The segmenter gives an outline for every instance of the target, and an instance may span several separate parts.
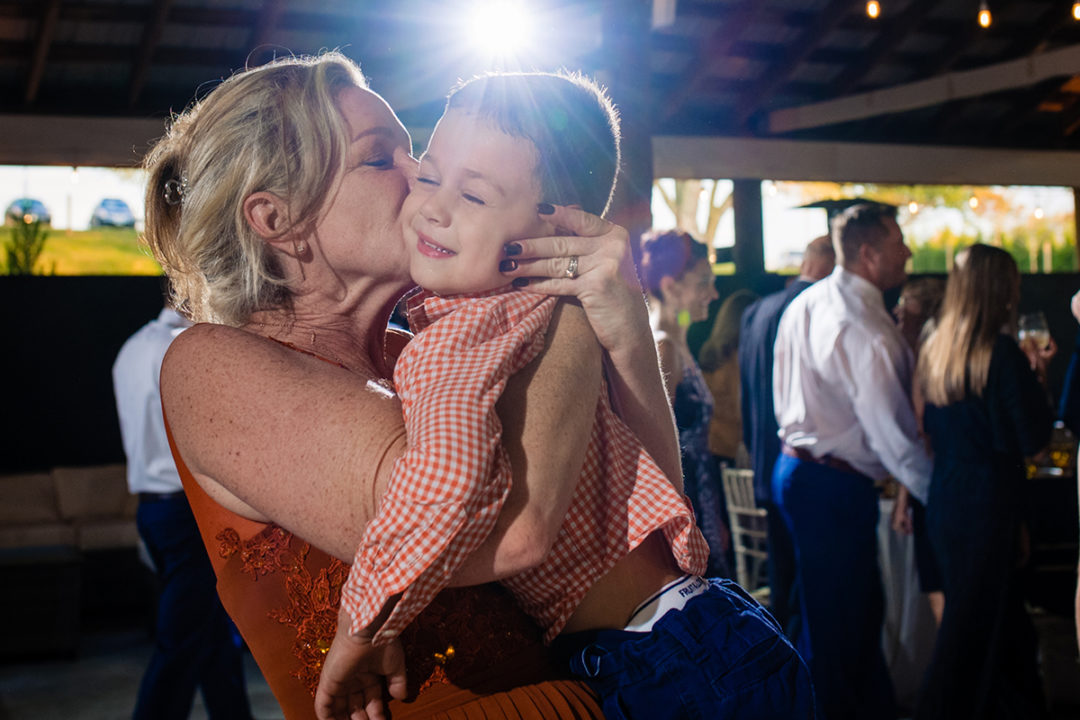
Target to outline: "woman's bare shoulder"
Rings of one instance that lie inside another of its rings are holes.
[[[164,361],[161,379],[163,405],[181,455],[204,488],[219,487],[264,518],[275,521],[329,552],[350,558],[359,538],[355,533],[374,513],[376,500],[389,477],[390,465],[406,446],[400,404],[384,384],[256,334],[225,326],[197,325],[178,335]]]

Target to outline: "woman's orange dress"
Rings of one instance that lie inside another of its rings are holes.
[[[456,720],[568,718],[603,718],[596,696],[586,686],[550,665],[536,625],[519,609],[501,585],[445,589],[401,636],[406,653],[410,700],[389,703],[393,719],[452,718]],[[288,720],[314,719],[314,694],[324,656],[335,634],[341,589],[349,567],[276,525],[247,520],[218,505],[198,484],[173,447],[173,454],[217,577],[217,588],[221,601],[242,635]]]

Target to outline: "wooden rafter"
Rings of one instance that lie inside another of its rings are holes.
[[[709,75],[715,59],[727,56],[730,49],[747,27],[765,13],[767,4],[756,0],[748,0],[724,21],[720,28],[710,34],[706,40],[700,45],[688,64],[686,69],[675,82],[673,91],[666,97],[662,105],[664,109],[658,124],[662,124],[672,118],[696,91],[699,82]]]
[[[1018,34],[1003,55],[1021,57],[1043,50],[1056,32],[1074,22],[1068,8],[1053,4],[1024,32]],[[1022,125],[1037,112],[1040,105],[1058,93],[1058,84],[1053,84],[1048,87],[1038,87],[1027,93],[997,125],[994,135],[999,138],[1007,137],[1013,130]]]
[[[45,67],[57,24],[59,19],[61,0],[49,0],[41,14],[32,60],[24,95],[24,100],[27,105],[32,104],[36,99],[44,73]]]
[[[831,94],[837,96],[850,94],[859,84],[865,78],[894,52],[913,30],[919,26],[938,0],[914,0],[899,16],[891,19],[883,18],[881,27],[875,39],[862,59],[858,62],[849,63],[832,85]]]
[[[770,132],[782,132],[819,127],[933,106],[956,100],[976,97],[1019,88],[1025,88],[1050,78],[1080,74],[1080,45],[1073,45],[1028,57],[997,63],[972,70],[957,72],[869,92],[771,112],[768,119]]]
[[[173,0],[155,0],[152,18],[145,26],[137,58],[134,65],[128,93],[128,108],[133,107],[149,76],[149,69],[156,49],[160,41]]]
[[[830,32],[851,9],[851,0],[833,0],[816,17],[813,23],[803,28],[796,40],[787,45],[788,49],[778,61],[770,66],[763,79],[752,91],[742,94],[736,102],[735,119],[736,125],[741,126],[760,108],[766,105],[773,92],[785,83],[793,76],[800,65],[815,52]]]

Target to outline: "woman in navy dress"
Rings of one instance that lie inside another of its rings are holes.
[[[1033,626],[1024,609],[1018,570],[1026,559],[1021,540],[1026,479],[1025,458],[1045,448],[1054,419],[1045,390],[1032,366],[1042,371],[1051,353],[1033,349],[1029,357],[1006,331],[1011,325],[1019,295],[1019,275],[1014,260],[1002,249],[976,244],[961,252],[948,279],[940,322],[921,349],[917,374],[927,403],[923,422],[934,452],[934,466],[926,514],[930,537],[941,565],[945,597],[944,613],[915,718],[1041,718],[1047,715],[1036,662],[1037,644]]]
[[[689,324],[707,319],[710,302],[718,298],[706,246],[685,232],[667,231],[653,234],[643,239],[642,278],[649,295],[650,320],[679,434],[685,494],[691,501],[697,522],[710,548],[709,577],[732,577],[726,557],[730,544],[730,535],[725,518],[721,481],[708,444],[709,425],[713,414],[713,399],[706,381],[687,344],[687,329]]]

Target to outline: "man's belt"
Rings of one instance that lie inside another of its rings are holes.
[[[829,455],[817,457],[804,448],[796,447],[785,444],[782,447],[782,452],[787,455],[798,459],[804,462],[819,464],[840,471],[866,477],[864,474],[842,459]]]
[[[138,497],[140,502],[156,502],[176,499],[185,495],[183,490],[176,491],[164,493],[154,492],[139,492]]]

